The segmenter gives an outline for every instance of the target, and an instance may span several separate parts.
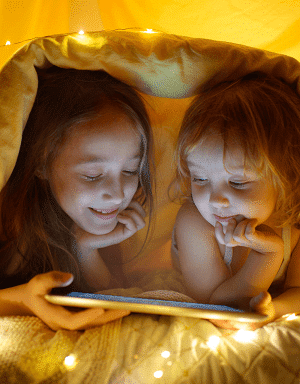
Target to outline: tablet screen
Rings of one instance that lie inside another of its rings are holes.
[[[140,304],[152,305],[167,306],[177,307],[184,308],[189,308],[205,310],[220,311],[241,312],[243,313],[244,311],[230,307],[221,305],[205,304],[177,301],[156,299],[136,297],[129,297],[110,295],[99,294],[95,294],[76,292],[72,292],[67,295],[69,297],[100,300],[114,302]]]
[[[65,296],[53,295],[45,295],[45,298],[51,303],[59,305],[84,308],[94,308],[101,307],[105,309],[125,309],[135,313],[142,313],[160,315],[191,317],[207,319],[212,319],[231,320],[245,322],[256,322],[266,320],[267,317],[259,314],[245,312],[241,310],[222,305],[202,304],[194,302],[168,300],[157,299],[157,292],[168,292],[166,291],[156,291],[156,298],[135,297],[121,296],[102,294],[96,294],[77,292],[72,292]],[[147,291],[147,294],[152,293]],[[175,294],[176,300],[178,297]],[[183,295],[188,299],[188,297]]]

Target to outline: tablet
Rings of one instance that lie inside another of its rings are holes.
[[[72,292],[65,296],[48,294],[44,297],[50,302],[59,305],[86,308],[92,308],[101,307],[105,309],[124,309],[132,312],[139,313],[174,316],[192,317],[196,318],[209,319],[228,320],[244,322],[258,322],[266,320],[267,316],[260,315],[256,313],[245,312],[241,310],[221,305],[203,304],[192,302],[165,300],[137,297],[129,297],[101,294],[95,294],[76,292]]]

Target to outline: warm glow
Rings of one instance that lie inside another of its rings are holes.
[[[71,369],[75,368],[75,367],[77,364],[77,360],[75,356],[71,354],[72,355],[67,356],[64,361],[64,364],[67,369]]]
[[[163,371],[159,370],[159,371],[154,372],[154,377],[157,378],[161,378],[163,375]]]
[[[6,44],[4,45],[11,45],[11,42],[10,41],[6,41]]]
[[[256,334],[252,331],[240,330],[236,332],[236,334],[232,337],[236,340],[242,342],[248,342],[252,340],[256,337]]]
[[[81,35],[85,34],[84,33],[83,29],[82,31],[81,29],[78,33]]]
[[[294,314],[296,313],[292,314],[288,316],[287,316],[285,320],[290,321],[288,320],[293,320],[297,318],[296,314]]]
[[[207,342],[208,347],[213,350],[217,348],[220,342],[220,338],[217,336],[213,336],[215,335],[211,336]]]
[[[158,33],[156,32],[155,32],[151,29],[145,29],[147,30],[142,32],[144,33],[153,34],[154,33]]]
[[[11,341],[10,337],[8,337],[3,334],[0,337],[0,350],[1,354],[4,353],[5,355],[5,352],[9,346],[10,346],[12,341]]]
[[[161,353],[161,356],[164,358],[168,358],[170,356],[170,352],[169,351],[165,351]]]

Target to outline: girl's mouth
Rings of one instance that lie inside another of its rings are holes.
[[[233,220],[234,216],[222,217],[215,215],[214,215],[216,220],[221,223],[223,222],[224,223],[228,223],[232,218]]]
[[[116,217],[118,213],[118,209],[104,209],[102,210],[98,209],[90,208],[91,212],[98,217],[104,220],[108,220],[112,219]]]

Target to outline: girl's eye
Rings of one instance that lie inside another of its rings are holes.
[[[200,178],[194,177],[192,178],[192,182],[202,185],[205,184],[208,180],[204,178]]]
[[[238,182],[230,181],[230,185],[235,188],[238,189],[242,189],[246,188],[249,183],[248,181],[244,182]]]
[[[139,171],[138,170],[132,171],[126,170],[122,172],[124,173],[124,174],[128,176],[132,176],[137,175]]]
[[[84,176],[87,181],[95,181],[99,180],[102,176],[102,174],[95,176]]]

